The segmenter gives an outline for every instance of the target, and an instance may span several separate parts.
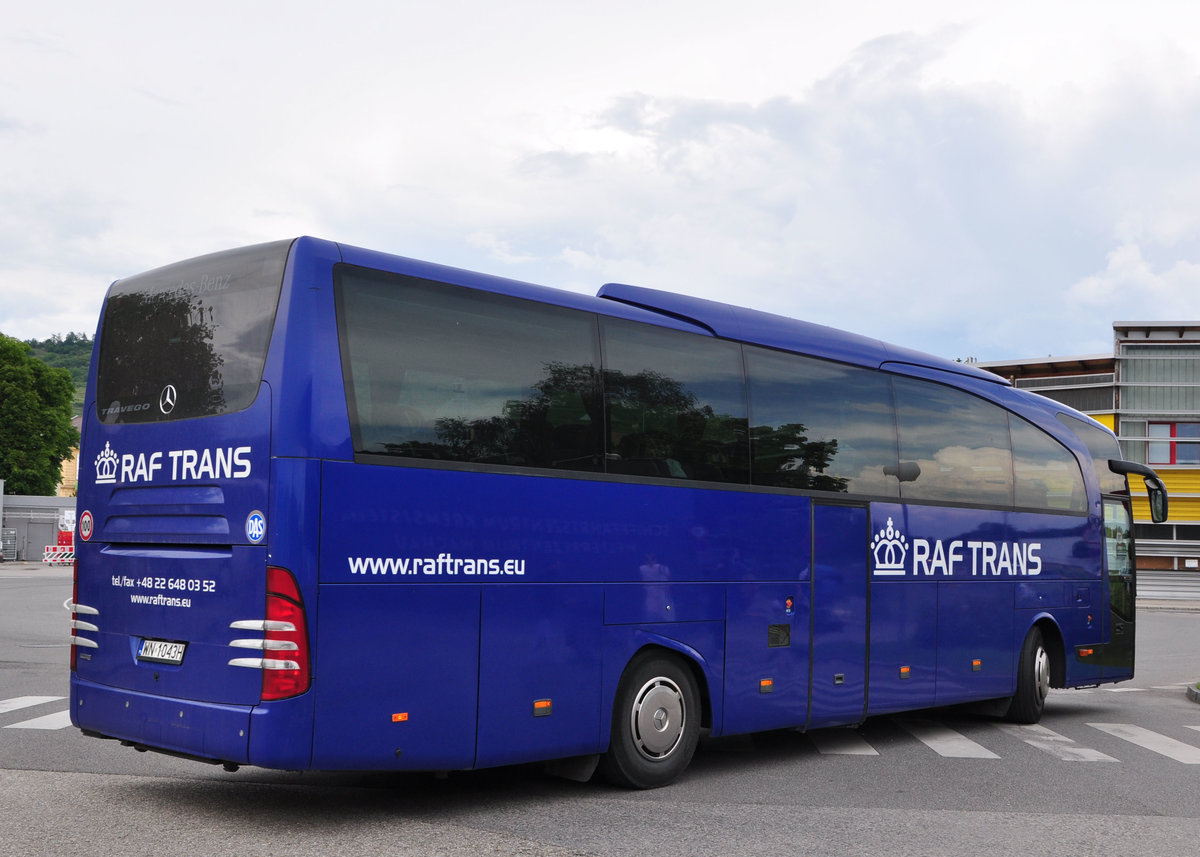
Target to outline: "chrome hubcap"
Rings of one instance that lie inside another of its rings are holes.
[[[1039,701],[1044,700],[1048,694],[1050,683],[1049,671],[1050,667],[1048,654],[1043,647],[1039,647],[1035,653],[1034,660],[1034,674],[1036,694]]]
[[[656,677],[645,684],[636,695],[630,716],[630,724],[635,746],[640,754],[647,759],[657,761],[669,756],[678,745],[683,734],[686,715],[683,694],[676,683],[665,677]]]

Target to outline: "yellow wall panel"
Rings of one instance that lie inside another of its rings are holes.
[[[1171,496],[1169,491],[1169,508],[1168,523],[1179,522],[1200,521],[1200,498],[1192,498]],[[1133,511],[1135,520],[1139,522],[1150,522],[1150,515],[1148,502],[1144,494],[1140,496],[1135,493],[1133,497]]]
[[[1200,470],[1174,470],[1165,468],[1154,468],[1167,488],[1169,494],[1200,494]]]

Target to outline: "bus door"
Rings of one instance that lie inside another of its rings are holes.
[[[866,711],[869,517],[867,506],[818,503],[813,503],[812,548],[811,656],[808,728],[856,723],[863,719]]]
[[[1105,496],[1103,501],[1104,515],[1104,533],[1109,595],[1110,640],[1105,649],[1103,661],[1103,675],[1105,679],[1132,677],[1134,664],[1136,582],[1132,519],[1128,498]]]

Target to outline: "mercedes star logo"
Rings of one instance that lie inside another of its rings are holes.
[[[175,406],[177,398],[177,392],[173,385],[168,384],[160,393],[159,404],[160,411],[165,415],[171,414]]]

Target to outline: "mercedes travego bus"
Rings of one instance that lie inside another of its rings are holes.
[[[1153,470],[1122,460],[1115,436],[1093,420],[978,369],[829,328],[720,303],[615,283],[588,297],[305,237],[207,255],[116,281],[101,311],[84,411],[71,655],[71,718],[86,734],[234,768],[454,771],[542,760],[579,779],[597,770],[616,784],[644,788],[672,783],[689,764],[699,736],[855,724],[875,715],[978,700],[1026,724],[1039,719],[1049,689],[1127,680],[1133,675],[1135,563],[1132,504],[1161,521],[1168,501]]]

